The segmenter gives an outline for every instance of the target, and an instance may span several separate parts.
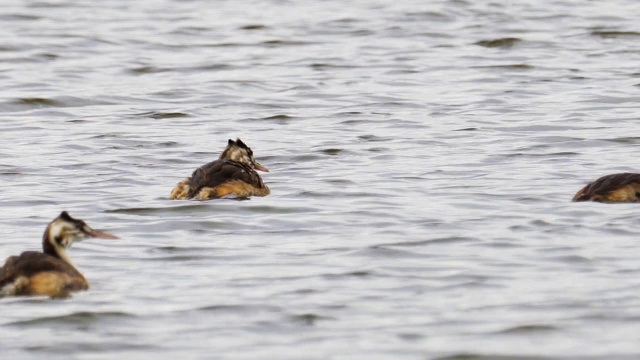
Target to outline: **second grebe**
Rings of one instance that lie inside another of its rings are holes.
[[[591,201],[609,203],[632,202],[640,202],[640,174],[634,173],[619,173],[604,176],[587,185],[576,193],[572,200],[575,201]]]
[[[256,170],[266,172],[270,171],[254,159],[253,152],[248,146],[239,139],[235,141],[229,138],[227,146],[218,159],[202,166],[194,171],[191,177],[179,182],[171,192],[170,199],[189,199],[204,200],[232,196],[236,197],[265,196],[270,194],[270,189],[265,184]]]
[[[109,239],[117,239],[113,235],[90,228],[84,221],[73,218],[64,210],[58,217],[48,224],[43,236],[43,252],[33,251],[26,251],[18,256],[12,256],[7,259],[4,265],[0,270],[0,297],[5,296],[43,295],[53,297],[65,297],[74,291],[87,290],[89,285],[84,276],[80,273],[71,260],[66,251],[74,242],[78,242],[90,237]]]

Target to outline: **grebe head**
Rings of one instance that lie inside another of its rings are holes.
[[[65,250],[70,247],[74,242],[78,242],[90,237],[109,239],[117,239],[116,236],[90,228],[83,220],[73,218],[65,211],[64,211],[48,225],[43,236],[43,252],[50,255],[58,257],[65,261],[73,266],[73,265]]]
[[[231,139],[228,140],[228,144],[226,148],[220,156],[219,159],[227,159],[247,164],[256,170],[259,170],[265,172],[269,172],[269,170],[260,164],[256,161],[253,155],[253,151],[243,142],[239,138],[234,141]]]

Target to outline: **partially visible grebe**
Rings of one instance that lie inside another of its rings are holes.
[[[640,174],[634,173],[618,173],[604,176],[589,184],[584,187],[576,193],[572,200],[575,201],[592,201],[608,203],[631,202],[640,202]]]
[[[33,251],[26,251],[18,256],[12,256],[7,259],[4,265],[0,270],[0,297],[9,296],[43,295],[53,297],[66,297],[71,292],[89,289],[88,282],[75,266],[66,251],[73,243],[81,241],[88,237],[94,237],[108,239],[116,239],[117,237],[91,228],[82,220],[72,218],[65,210],[58,217],[48,224],[43,236],[43,252]]]
[[[229,138],[227,146],[218,159],[206,164],[195,170],[191,176],[177,184],[171,193],[170,199],[188,199],[205,200],[230,196],[238,197],[265,196],[270,194],[270,190],[265,184],[256,169],[268,173],[268,169],[261,165],[254,159],[253,152],[248,146],[239,139],[235,141]]]

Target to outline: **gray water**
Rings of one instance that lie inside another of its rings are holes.
[[[638,204],[570,203],[571,196],[586,183],[604,174],[639,170],[634,154],[640,144],[638,107],[640,79],[640,3],[634,0],[606,1],[321,1],[253,1],[5,0],[0,8],[0,234],[0,258],[39,248],[43,229],[62,209],[120,237],[117,241],[90,240],[74,246],[70,254],[93,287],[68,299],[14,298],[0,300],[0,343],[3,359],[466,359],[640,359],[640,272]],[[246,201],[168,201],[171,188],[197,167],[217,157],[229,138],[241,137],[271,172],[263,176],[273,195]]]

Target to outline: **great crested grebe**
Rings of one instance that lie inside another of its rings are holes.
[[[179,182],[171,192],[170,199],[190,199],[203,200],[233,196],[234,197],[265,196],[270,194],[270,190],[256,171],[270,172],[267,168],[259,164],[254,158],[252,150],[238,138],[235,142],[229,138],[227,146],[218,159],[202,166],[194,171],[191,177]]]
[[[74,265],[66,251],[73,243],[81,241],[88,237],[92,237],[108,239],[116,239],[117,237],[91,228],[82,220],[73,218],[64,210],[58,217],[48,224],[43,236],[43,252],[33,251],[26,251],[18,256],[12,256],[7,259],[4,265],[0,270],[0,297],[9,296],[43,295],[53,297],[66,297],[71,292],[89,289],[89,284],[85,278]]]
[[[604,176],[589,184],[584,187],[576,193],[572,200],[575,201],[592,201],[608,203],[631,202],[640,202],[640,174],[636,173],[618,173]]]

